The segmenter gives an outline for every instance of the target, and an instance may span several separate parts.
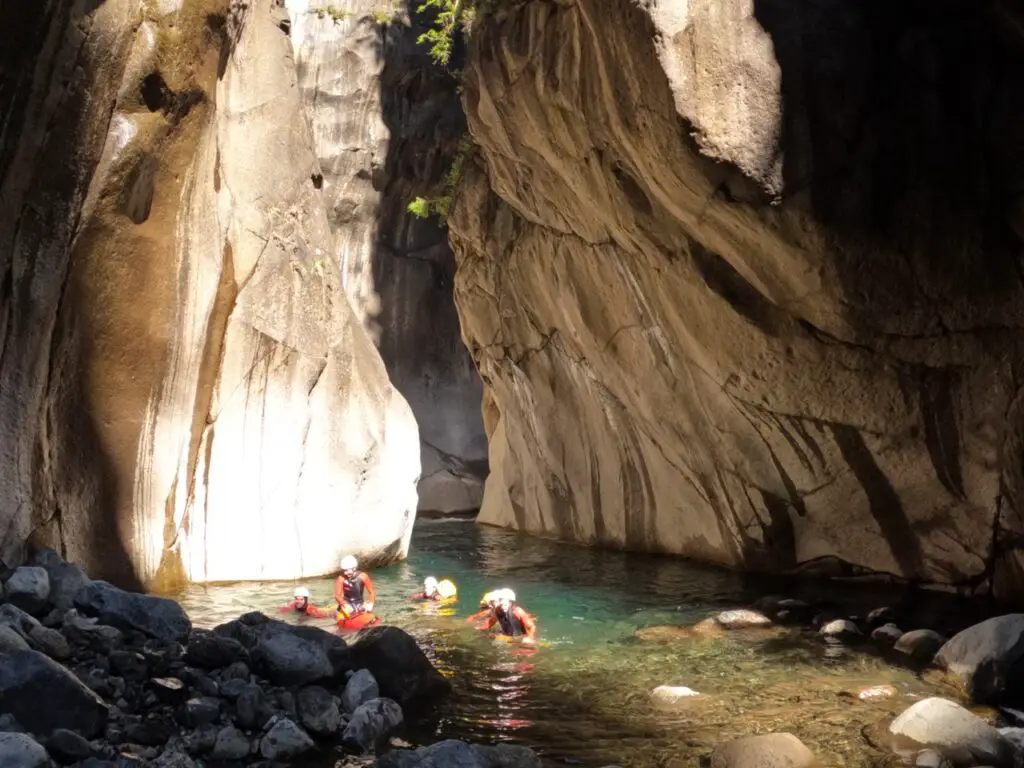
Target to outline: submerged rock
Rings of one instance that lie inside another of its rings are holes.
[[[16,569],[4,585],[3,592],[5,599],[14,605],[29,613],[42,613],[47,607],[51,589],[48,572],[41,567],[23,566]]]
[[[168,599],[124,591],[104,581],[94,581],[82,587],[74,598],[75,607],[85,614],[96,618],[102,623],[124,630],[134,630],[161,640],[185,640],[191,629],[191,623],[178,603]]]
[[[896,625],[891,623],[887,623],[872,630],[871,635],[871,639],[880,646],[884,648],[889,648],[893,647],[903,634],[902,630]]]
[[[721,612],[714,617],[716,622],[723,627],[727,629],[739,629],[757,627],[767,627],[772,625],[772,620],[763,614],[749,609],[738,609]]]
[[[264,758],[275,761],[286,760],[297,757],[315,748],[315,744],[308,734],[292,721],[286,718],[280,718],[270,729],[260,742],[260,752]]]
[[[349,647],[353,667],[369,669],[377,682],[380,695],[395,700],[403,707],[414,705],[448,694],[452,688],[449,682],[436,670],[411,636],[397,627],[379,626],[361,631]]]
[[[1012,768],[1013,746],[994,728],[956,703],[946,699],[934,697],[917,702],[893,720],[889,727],[889,732],[893,738],[893,747],[896,751],[909,755],[923,749],[934,749],[941,753],[958,768],[988,764],[999,767]]]
[[[972,699],[979,703],[993,703],[1009,696],[1024,700],[1024,614],[1011,614],[992,618],[961,631],[941,647],[935,657],[935,662],[965,687]]]
[[[373,751],[378,745],[383,744],[394,731],[402,725],[404,718],[401,706],[396,702],[388,698],[377,698],[362,704],[353,714],[342,735],[343,741],[365,752]]]
[[[677,704],[681,700],[690,699],[701,695],[687,686],[678,686],[660,685],[653,690],[651,694],[651,699],[656,705],[663,706],[671,706]]]
[[[744,737],[716,746],[710,755],[710,768],[820,768],[821,764],[815,756],[799,739],[788,733],[773,733],[771,734]]]
[[[542,761],[532,750],[521,746],[501,744],[493,746],[470,745],[454,739],[448,739],[416,750],[404,749],[392,749],[379,758],[375,764],[375,768],[542,768]]]
[[[28,734],[1,732],[0,737],[0,765],[4,768],[45,768],[51,765],[50,759],[46,750]]]
[[[65,668],[39,652],[29,650],[0,656],[0,701],[5,712],[11,714],[23,725],[34,733],[45,736],[60,728],[78,731],[89,739],[101,733],[107,723],[108,711],[103,701]]]

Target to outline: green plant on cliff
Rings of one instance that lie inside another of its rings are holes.
[[[416,10],[420,13],[426,13],[433,9],[437,10],[434,25],[418,37],[417,42],[430,47],[430,54],[436,63],[442,66],[447,66],[451,58],[455,34],[461,24],[468,25],[472,22],[475,10],[471,0],[425,0]]]
[[[460,141],[451,163],[440,186],[439,194],[434,197],[417,197],[407,205],[407,211],[419,218],[428,218],[433,215],[438,216],[442,221],[446,220],[450,212],[458,184],[462,176],[463,169],[466,158],[471,148],[471,141],[468,135],[464,135]]]
[[[326,5],[328,6],[319,6],[311,9],[309,13],[314,13],[321,19],[328,17],[337,23],[348,18],[352,14],[344,9],[334,6]]]

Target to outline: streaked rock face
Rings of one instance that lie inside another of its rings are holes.
[[[410,404],[419,424],[422,452],[422,477],[418,486],[420,510],[452,512],[479,508],[487,469],[487,444],[480,412],[482,384],[462,340],[452,294],[455,266],[445,226],[437,220],[421,221],[407,212],[406,205],[418,196],[431,196],[450,164],[466,128],[456,89],[457,81],[428,57],[426,48],[416,42],[426,23],[402,4],[392,7],[375,0],[338,0],[326,12],[324,4],[307,0],[288,0],[292,40],[303,94],[321,167],[335,254],[342,267],[342,279],[358,315],[376,341],[392,381]]]
[[[579,0],[573,4],[513,2],[477,21],[462,98],[479,156],[467,172],[451,224],[457,259],[456,297],[467,341],[483,375],[491,467],[480,520],[576,541],[675,553],[734,566],[846,574],[876,573],[1018,594],[1021,589],[1021,389],[1024,336],[1022,191],[1024,187],[1024,38],[1019,13],[1005,4],[946,12],[927,4],[872,10],[849,0],[662,0],[644,10],[628,0]]]
[[[420,471],[417,426],[407,403],[391,385],[379,355],[346,297],[333,246],[321,172],[297,83],[285,11],[269,0],[238,4],[215,0],[185,0],[141,6],[130,0],[107,0],[83,13],[80,4],[54,0],[15,10],[10,23],[21,41],[4,65],[16,86],[3,92],[0,152],[0,307],[2,311],[0,512],[4,524],[0,558],[15,562],[29,536],[58,545],[94,575],[153,584],[166,580],[288,579],[331,572],[343,551],[382,561],[405,555],[416,506],[415,483]]]

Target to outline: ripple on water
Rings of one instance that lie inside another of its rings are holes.
[[[534,746],[551,765],[691,766],[717,742],[744,735],[784,730],[796,734],[830,766],[874,766],[882,756],[867,745],[860,730],[905,708],[915,696],[934,695],[935,690],[910,673],[865,653],[826,647],[818,638],[799,630],[742,631],[725,637],[640,641],[633,634],[639,628],[664,624],[689,625],[724,608],[748,605],[757,595],[738,574],[696,566],[677,559],[588,550],[465,523],[418,522],[409,561],[373,572],[382,618],[413,633],[438,668],[452,680],[455,694],[428,719],[413,723],[406,738],[424,742],[451,737],[483,742],[506,741]],[[197,626],[213,626],[255,609],[269,613],[290,599],[293,584],[240,584],[190,588],[177,596]],[[546,647],[538,650],[496,643],[480,635],[464,621],[485,589],[512,586],[524,606],[538,617]],[[427,575],[452,577],[460,588],[460,600],[454,607],[414,606],[406,599]],[[703,694],[668,708],[653,703],[649,693],[659,685],[686,685]],[[884,684],[895,686],[897,696],[862,702],[855,694],[863,688]],[[329,604],[332,586],[330,579],[307,582],[316,603]]]

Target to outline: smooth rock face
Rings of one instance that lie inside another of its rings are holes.
[[[20,563],[31,531],[36,543],[53,545],[95,576],[133,587],[190,580],[291,579],[333,572],[342,553],[354,552],[369,564],[404,557],[417,506],[415,483],[420,473],[418,430],[410,408],[390,383],[374,344],[349,305],[332,243],[321,173],[300,94],[284,10],[274,1],[185,0],[168,4],[113,0],[93,4],[56,0],[12,9],[5,23],[17,34],[4,67],[13,88],[0,106],[5,139],[0,154],[0,284],[0,316],[5,317],[0,373],[0,428],[6,453],[0,468],[0,561]]]
[[[381,6],[379,0],[347,0],[345,19],[310,11],[320,5],[312,0],[286,0],[292,23],[290,34],[305,106],[312,124],[315,151],[319,159],[332,237],[332,253],[342,265],[344,286],[358,317],[375,339],[392,382],[410,404],[420,429],[422,473],[418,486],[420,510],[452,512],[479,508],[487,469],[487,445],[480,409],[482,384],[462,340],[452,293],[455,264],[442,221],[417,219],[406,208],[416,196],[433,197],[437,192],[465,129],[454,79],[444,68],[434,65],[417,39],[427,28],[414,12],[412,22],[381,25],[376,18]]]
[[[939,751],[956,766],[973,766],[987,764],[1010,767],[1012,763],[1012,745],[996,729],[954,702],[945,699],[933,697],[917,702],[901,714],[890,724],[889,731],[894,740],[893,745],[897,751],[909,752],[929,748]]]
[[[3,711],[14,716],[19,723],[34,733],[45,736],[60,728],[76,731],[90,739],[103,732],[109,713],[104,702],[67,670],[41,653],[30,650],[0,655],[0,699],[3,703]]]
[[[935,662],[961,683],[976,702],[984,703],[998,700],[1008,694],[1021,698],[1020,686],[1024,684],[1024,614],[1011,614],[992,618],[961,631],[940,648],[935,658]]]
[[[913,14],[846,0],[664,0],[648,4],[581,0],[571,3],[517,3],[475,18],[462,99],[478,155],[466,166],[449,226],[457,260],[456,299],[467,343],[485,381],[484,418],[490,444],[490,470],[479,521],[576,541],[685,555],[731,566],[787,571],[828,564],[840,575],[879,572],[944,584],[983,578],[993,565],[997,592],[1024,594],[1024,433],[1018,384],[1024,369],[1024,287],[1017,264],[1024,237],[1022,93],[1024,49],[1019,5],[993,15],[972,4],[953,13],[927,4]]]
[[[711,768],[820,768],[820,763],[809,749],[793,735],[788,733],[774,733],[764,735],[743,737],[718,746],[712,751],[710,762]]]

